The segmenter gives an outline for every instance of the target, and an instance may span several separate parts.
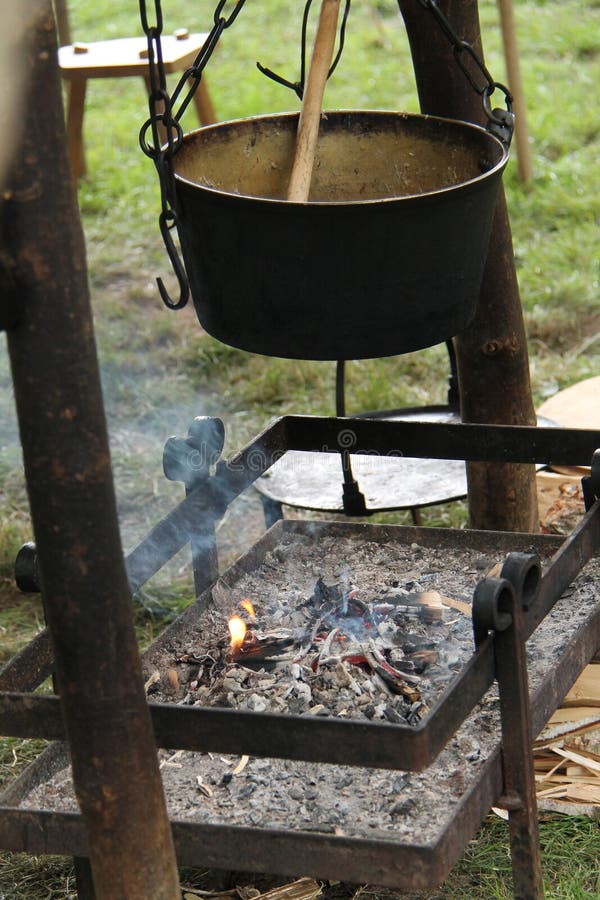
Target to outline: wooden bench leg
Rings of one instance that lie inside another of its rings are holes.
[[[210,97],[206,83],[205,76],[203,76],[194,95],[194,100],[199,120],[202,125],[207,125],[212,124],[217,121],[215,112],[211,97]]]
[[[68,149],[72,173],[75,183],[86,171],[83,137],[83,121],[87,79],[83,78],[73,78],[68,81],[66,123],[68,143]]]

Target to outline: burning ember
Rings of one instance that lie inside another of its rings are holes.
[[[233,615],[228,622],[228,628],[230,636],[230,644],[231,656],[235,658],[235,656],[242,652],[243,648],[247,644],[246,650],[249,650],[252,645],[256,643],[253,634],[249,632],[246,624],[242,618],[238,615]],[[252,622],[254,622],[256,618],[255,608],[249,599],[245,598],[238,605],[245,611]]]
[[[244,642],[247,631],[247,627],[241,616],[235,615],[230,618],[228,624],[228,628],[230,635],[230,647],[233,654],[240,650]]]
[[[249,599],[245,598],[240,602],[240,605],[248,614],[251,620],[254,621],[256,617],[255,609],[253,605]]]
[[[230,648],[229,659],[238,662],[243,660],[246,665],[256,662],[267,662],[271,657],[280,653],[295,642],[288,635],[280,636],[275,633],[264,635],[255,633],[247,628],[246,624],[240,616],[234,614],[228,622],[228,628],[230,635]],[[256,617],[254,607],[248,599],[243,599],[240,604],[254,623]]]
[[[328,716],[415,725],[421,721],[474,651],[470,601],[476,582],[498,561],[496,557],[473,553],[466,559],[462,550],[381,544],[361,539],[328,539],[324,545],[306,537],[298,553],[297,538],[285,536],[254,570],[218,580],[211,590],[211,599],[205,611],[201,631],[182,638],[169,654],[168,666],[179,673],[178,690],[165,689],[165,694],[183,704],[295,715]],[[161,683],[150,689],[161,696]]]
[[[329,584],[320,576],[297,603],[289,606],[284,595],[262,603],[259,613],[247,597],[239,603],[239,611],[227,621],[228,636],[218,636],[218,613],[215,617],[214,641],[202,653],[188,652],[175,660],[176,664],[189,665],[188,687],[180,702],[204,705],[217,705],[259,711],[267,709],[307,715],[337,715],[416,724],[425,714],[437,692],[452,678],[461,657],[471,654],[470,604],[424,587],[414,578],[384,587],[359,587],[344,574],[342,580]],[[222,586],[219,607],[230,601],[230,588]]]

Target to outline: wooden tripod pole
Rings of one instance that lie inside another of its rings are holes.
[[[534,425],[536,421],[530,386],[527,345],[513,253],[510,227],[504,194],[501,187],[496,208],[477,312],[469,328],[455,339],[463,421],[490,424]],[[421,109],[424,113],[485,124],[480,98],[469,86],[455,61],[450,44],[431,16],[415,0],[398,0],[409,38]],[[506,531],[537,531],[538,525],[535,468],[529,465],[474,462],[467,465],[470,527]],[[439,6],[458,32],[482,54],[477,0],[440,0]]]
[[[324,93],[327,77],[331,64],[337,30],[340,0],[322,0],[307,81],[305,86],[298,128],[295,156],[287,196],[288,201],[306,202],[309,196]]]
[[[17,321],[8,328],[7,335],[32,519],[35,533],[46,614],[54,648],[56,677],[69,745],[75,791],[86,828],[95,894],[99,900],[177,900],[181,895],[174,847],[161,781],[151,720],[146,700],[131,608],[131,594],[122,554],[87,281],[84,244],[67,154],[54,22],[50,1],[35,2],[20,55],[28,78],[21,143],[3,193],[0,243],[6,258],[14,262],[14,281],[19,300]],[[89,897],[92,883],[87,876],[85,886]]]

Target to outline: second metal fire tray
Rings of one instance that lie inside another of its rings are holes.
[[[172,624],[143,655],[149,700],[178,705],[182,725],[174,729],[172,749],[158,752],[180,863],[289,874],[298,873],[412,889],[436,886],[450,869],[502,791],[501,731],[497,697],[483,644],[475,654],[469,610],[475,584],[511,551],[537,552],[547,572],[552,555],[564,545],[552,537],[287,520],[278,524]],[[561,565],[553,587],[544,575],[540,592],[563,594],[527,642],[533,729],[538,733],[600,642],[599,560],[594,558],[570,585]],[[1,797],[16,851],[87,855],[85,830],[74,799],[66,749],[58,743],[43,754]],[[248,630],[240,651],[229,649],[227,622],[234,615],[244,619]],[[195,703],[207,708],[200,727],[192,724]],[[479,690],[480,700],[470,712],[470,697]],[[394,673],[404,670],[407,678],[403,685]]]

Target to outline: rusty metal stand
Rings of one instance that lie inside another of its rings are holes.
[[[525,643],[521,631],[520,596],[512,596],[512,624],[506,631],[496,636],[496,662],[502,719],[504,792],[499,804],[508,808],[514,895],[517,900],[540,900],[543,896],[543,889],[536,795],[531,744],[532,736]]]
[[[543,889],[536,795],[531,741],[534,737],[531,720],[527,664],[522,612],[528,610],[535,597],[541,578],[541,568],[537,555],[512,553],[502,567],[501,578],[488,578],[479,583],[475,591],[473,617],[476,644],[480,644],[487,634],[488,627],[494,630],[494,657],[499,690],[502,727],[502,764],[504,783],[499,805],[508,810],[514,897],[518,900],[543,900]]]
[[[49,1],[35,6],[23,56],[30,77],[22,144],[2,202],[2,250],[11,265],[19,309],[0,315],[7,334],[32,519],[37,540],[39,571],[53,647],[62,714],[70,747],[76,792],[86,827],[95,891],[100,898],[156,898],[174,900],[180,896],[173,842],[160,779],[151,723],[146,703],[118,527],[106,429],[88,293],[84,246],[67,158],[54,22]]]
[[[535,694],[535,705],[529,706],[524,644],[600,546],[600,451],[600,432],[571,429],[432,424],[350,419],[356,438],[355,452],[367,454],[376,448],[383,453],[523,462],[592,460],[591,474],[586,483],[587,514],[554,556],[541,581],[536,555],[511,553],[502,569],[500,579],[485,579],[474,598],[475,653],[454,680],[444,699],[419,727],[399,725],[388,726],[330,718],[307,721],[304,717],[172,704],[149,704],[157,742],[160,747],[233,753],[423,772],[431,764],[497,677],[500,685],[504,766],[498,749],[445,832],[428,845],[336,839],[332,845],[330,836],[277,831],[277,840],[289,847],[290,857],[323,876],[415,889],[440,883],[491,805],[499,798],[510,809],[515,895],[523,900],[540,900],[542,894],[530,743],[597,647],[600,634],[600,606],[572,636],[563,657]],[[213,523],[223,508],[256,480],[284,451],[335,448],[350,420],[290,416],[277,420],[235,456],[216,463],[213,471],[164,518],[129,556],[127,570],[131,581],[141,585],[198,532],[196,494]],[[78,815],[14,806],[41,776],[43,782],[60,756],[53,747],[35,776],[28,773],[4,795],[0,835],[3,846],[35,853],[86,853],[85,834]],[[223,869],[239,862],[262,871],[279,871],[282,856],[271,830],[232,828],[174,821],[173,828],[182,863],[193,865],[205,859]],[[63,739],[66,735],[57,698],[26,693],[14,670],[12,690],[0,679],[0,726],[6,735]],[[523,535],[486,535],[486,547],[528,547]],[[419,540],[439,546],[441,530],[403,529],[405,541]],[[274,546],[272,531],[260,550],[254,549],[239,564],[238,572],[251,571],[258,558]],[[310,522],[311,540],[342,526]],[[473,533],[459,531],[444,540],[469,544]],[[203,420],[193,427],[220,433],[220,423]],[[211,603],[209,590],[191,610]],[[85,865],[78,868],[82,892],[86,878]],[[40,551],[40,573],[46,577],[45,555]]]

